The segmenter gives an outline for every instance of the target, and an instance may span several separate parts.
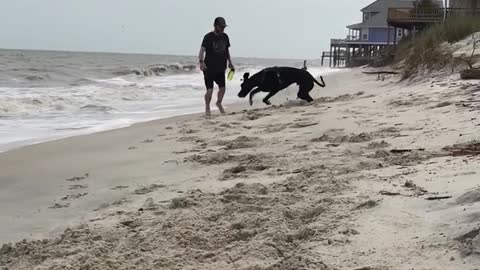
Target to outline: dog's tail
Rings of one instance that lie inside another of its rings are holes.
[[[319,82],[314,78],[313,79],[316,84],[322,87],[325,87],[326,85],[326,83],[324,81],[322,76],[320,76],[321,83]]]

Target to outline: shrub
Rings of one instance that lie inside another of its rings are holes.
[[[449,51],[442,49],[442,43],[446,42],[453,43],[462,39],[475,32],[480,31],[480,18],[474,17],[461,17],[449,17],[445,24],[440,24],[432,25],[416,35],[415,40],[411,36],[401,41],[395,50],[395,62],[399,63],[403,61],[403,68],[402,72],[403,78],[407,78],[418,72],[419,68],[425,68],[428,70],[435,70],[441,68],[450,63],[453,57]]]
[[[448,41],[449,43],[453,43],[461,40],[469,35],[478,31],[480,31],[480,17],[467,17],[453,16],[448,18],[447,22],[444,26],[445,41]]]

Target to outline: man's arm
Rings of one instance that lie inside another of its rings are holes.
[[[231,46],[229,37],[226,33],[225,35],[226,39],[226,53],[227,57],[228,65],[230,69],[234,69],[234,66],[232,60],[231,61],[230,46]]]
[[[227,53],[226,51],[227,55],[227,59],[228,63],[230,69],[234,69],[234,67],[233,62],[232,62],[229,48],[227,48]]]
[[[198,55],[199,60],[199,64],[200,70],[205,71],[207,70],[207,67],[204,61],[206,48],[202,46],[201,47],[199,53],[199,57]]]
[[[199,63],[203,63],[204,61],[205,54],[206,48],[202,46],[201,45],[201,49],[200,47],[198,58],[199,58]]]
[[[232,64],[230,52],[229,48],[227,48],[227,53],[226,51],[227,57],[227,59],[228,63]]]

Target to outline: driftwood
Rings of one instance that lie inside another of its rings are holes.
[[[480,142],[470,142],[472,143],[463,144],[459,144],[451,146],[444,147],[443,150],[449,152],[450,155],[455,156],[476,156],[480,155]]]
[[[466,62],[466,63],[469,67],[469,69],[462,70],[460,73],[462,79],[466,80],[471,79],[480,79],[480,71],[478,68],[474,68],[474,63],[476,62],[475,57],[475,53],[477,46],[477,45],[480,41],[476,39],[475,33],[473,33],[472,36],[473,43],[473,47],[472,52],[469,58],[463,57],[459,59],[462,60]]]
[[[367,72],[362,72],[365,74],[373,75],[388,74],[399,74],[398,72],[392,71],[371,71]]]
[[[396,192],[384,191],[380,191],[381,196],[382,195],[389,196],[397,196],[401,195],[400,193]]]
[[[465,69],[460,72],[461,79],[465,80],[474,79],[480,79],[480,69]]]
[[[377,80],[381,80],[384,81],[385,79],[385,75],[388,74],[398,74],[398,72],[392,71],[367,71],[362,73],[372,75],[377,75]]]
[[[440,196],[436,197],[429,197],[425,199],[427,200],[439,200],[450,199],[453,197],[451,196]]]
[[[391,153],[396,154],[400,154],[407,153],[415,151],[425,151],[424,147],[419,149],[394,149],[390,150]]]

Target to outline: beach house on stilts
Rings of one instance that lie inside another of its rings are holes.
[[[347,66],[356,66],[366,64],[374,59],[383,52],[386,46],[396,44],[404,37],[405,33],[402,29],[396,29],[388,24],[388,20],[389,8],[414,8],[414,1],[396,0],[377,0],[362,9],[362,21],[358,23],[347,26],[349,33],[345,39],[331,39],[330,51],[323,53],[322,58],[330,58],[330,67]]]

